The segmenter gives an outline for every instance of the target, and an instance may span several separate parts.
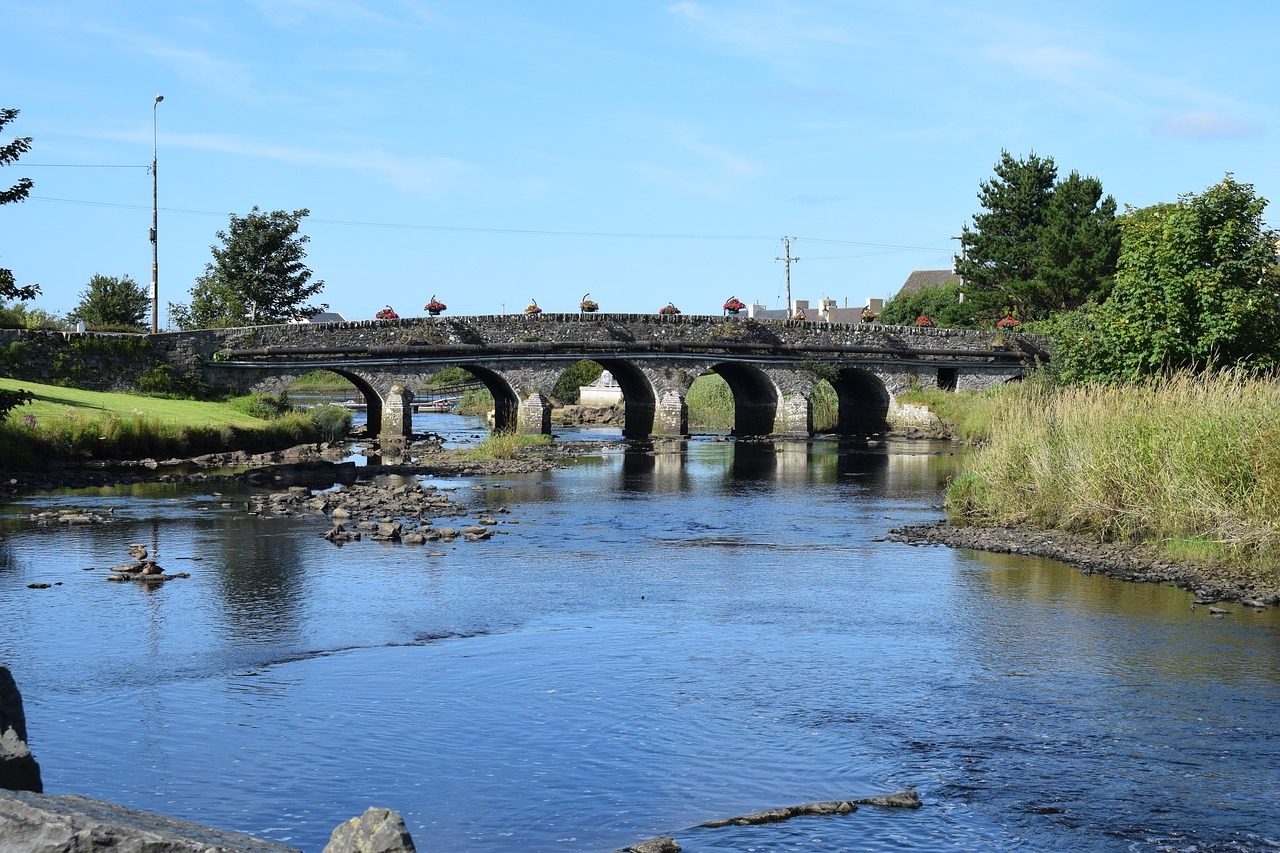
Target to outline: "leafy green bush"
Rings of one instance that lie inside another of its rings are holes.
[[[291,410],[287,392],[274,395],[261,393],[232,398],[226,402],[234,408],[253,417],[265,420],[278,419]]]

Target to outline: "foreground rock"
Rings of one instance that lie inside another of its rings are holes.
[[[39,766],[32,755],[27,744],[27,733],[22,698],[15,681],[7,667],[0,665],[0,789],[27,791],[39,793],[43,790]],[[0,842],[0,850],[8,849]]]
[[[401,816],[396,812],[384,808],[370,807],[361,817],[350,820],[335,829],[323,853],[416,853],[416,848]]]
[[[225,831],[75,795],[51,796],[26,791],[0,791],[0,851],[7,853],[165,853],[301,853],[297,849],[236,832]],[[400,814],[387,809],[371,807],[364,815],[338,826],[323,853],[415,853],[415,846]]]
[[[36,793],[0,791],[0,850],[27,853],[89,853],[94,850],[115,853],[248,853],[299,853],[296,849],[237,833],[224,831],[79,796],[50,796]]]
[[[1256,608],[1280,604],[1280,589],[1233,573],[1166,560],[1153,547],[1128,543],[1103,543],[1072,533],[1002,527],[955,526],[942,521],[934,524],[902,527],[890,531],[888,539],[912,545],[941,545],[997,553],[1006,553],[1048,558],[1069,564],[1090,574],[1102,574],[1125,581],[1175,584],[1193,592],[1199,602],[1234,601]]]

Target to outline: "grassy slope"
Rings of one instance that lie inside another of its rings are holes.
[[[91,417],[96,413],[113,413],[122,417],[130,417],[139,412],[163,423],[181,427],[191,426],[226,425],[241,427],[261,427],[269,422],[248,415],[227,404],[184,400],[175,400],[93,391],[0,378],[0,389],[9,390],[23,389],[34,393],[37,399],[14,409],[9,418],[10,422],[20,422],[26,415],[32,415],[41,423],[64,417],[69,408],[81,415]]]

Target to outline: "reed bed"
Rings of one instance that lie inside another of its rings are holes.
[[[974,523],[1029,526],[1088,534],[1104,541],[1157,543],[1173,556],[1207,562],[1250,566],[1264,575],[1280,579],[1280,384],[1274,380],[1232,372],[1203,376],[1182,375],[1131,386],[1081,386],[1058,388],[1034,380],[999,395],[999,415],[992,421],[989,440],[972,453],[966,471],[949,489],[948,507],[955,517]]]

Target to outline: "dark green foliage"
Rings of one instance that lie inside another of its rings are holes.
[[[552,391],[552,398],[561,405],[575,404],[579,401],[580,393],[580,386],[587,385],[593,382],[601,376],[604,368],[599,363],[589,360],[581,360],[572,365],[561,374]]]
[[[34,393],[24,390],[18,390],[14,391],[6,390],[0,390],[0,423],[2,423],[13,409],[35,398]]]
[[[274,324],[307,317],[328,307],[307,305],[307,301],[323,289],[324,281],[311,281],[312,273],[303,262],[308,236],[298,234],[301,220],[309,214],[309,210],[261,212],[255,205],[246,217],[231,215],[229,229],[216,234],[223,244],[210,247],[214,258],[191,291],[191,305],[170,305],[171,316],[179,328],[186,329]]]
[[[80,295],[80,301],[70,316],[96,328],[109,327],[142,328],[144,318],[150,308],[150,298],[145,288],[131,279],[127,274],[117,277],[95,274],[91,278],[86,288]]]
[[[884,307],[880,317],[881,322],[886,325],[914,326],[920,316],[929,317],[937,326],[952,328],[991,328],[995,320],[1007,314],[1005,296],[996,292],[975,290],[960,282],[935,287],[928,287],[894,297]],[[963,292],[964,300],[959,299]]]
[[[440,388],[458,385],[467,385],[477,381],[475,376],[462,367],[447,367],[432,376],[429,381],[428,386],[435,388]]]
[[[1055,186],[1039,237],[1039,250],[1036,257],[1037,290],[1034,295],[1037,305],[1050,313],[1080,307],[1089,299],[1100,300],[1106,297],[1120,252],[1121,238],[1116,222],[1116,201],[1110,196],[1103,198],[1100,180],[1074,172]]]
[[[10,374],[17,372],[21,366],[26,353],[26,345],[20,341],[12,341],[7,346],[0,350],[0,365],[5,373]]]
[[[84,337],[74,337],[54,357],[54,374],[57,384],[84,387],[106,376],[117,378],[135,366],[137,362],[152,346],[146,338],[135,336],[88,336]]]
[[[1060,372],[1068,379],[1122,381],[1184,369],[1196,371],[1239,365],[1270,370],[1280,363],[1280,276],[1276,264],[1276,234],[1263,223],[1266,199],[1255,196],[1253,187],[1229,176],[1201,194],[1182,195],[1176,204],[1164,203],[1129,211],[1119,219],[1124,244],[1110,297],[1104,303],[1056,319],[1054,328]]]
[[[274,394],[253,394],[228,400],[229,404],[248,415],[265,420],[277,419],[289,412],[291,407],[287,393]]]
[[[163,363],[157,365],[139,377],[135,384],[136,390],[141,394],[148,396],[187,399],[209,399],[211,395],[210,388],[198,374],[177,374],[171,364]]]
[[[26,300],[34,298],[40,291],[39,285],[18,286],[12,272],[8,269],[0,268],[0,301],[11,299]],[[0,145],[0,166],[11,165],[30,149],[32,142],[31,137],[20,137]],[[0,188],[0,205],[21,201],[27,198],[33,185],[32,179],[24,177],[8,188]],[[0,108],[0,131],[18,116],[19,110],[11,108]]]
[[[1065,180],[1056,183],[1057,170],[1052,158],[1041,158],[1033,153],[1020,161],[1004,150],[995,168],[996,179],[982,183],[979,199],[986,212],[973,215],[973,229],[966,225],[962,234],[962,257],[957,260],[956,271],[964,278],[966,297],[982,292],[1000,294],[1008,311],[1023,319],[1043,318],[1057,311],[1075,308],[1105,293],[1120,246],[1114,222],[1116,206],[1110,195],[1103,199],[1100,181],[1074,172]]]

